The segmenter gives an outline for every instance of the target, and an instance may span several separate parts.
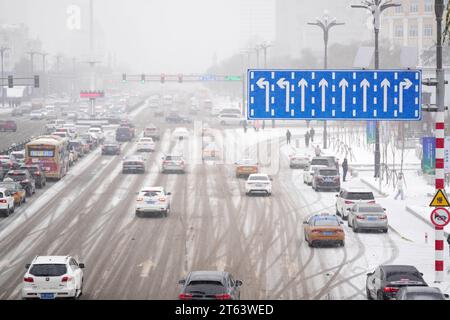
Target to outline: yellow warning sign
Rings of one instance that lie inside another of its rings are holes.
[[[432,207],[449,207],[450,205],[450,204],[446,196],[444,191],[441,189],[439,189],[433,199],[429,206]]]

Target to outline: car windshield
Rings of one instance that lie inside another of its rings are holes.
[[[13,179],[15,181],[21,181],[25,179],[26,178],[26,174],[24,173],[15,173],[11,174],[7,174],[7,177]]]
[[[405,297],[409,300],[445,300],[444,296],[442,294],[434,293],[423,293],[416,292],[412,293],[408,293]]]
[[[390,282],[397,281],[418,281],[423,282],[421,276],[418,272],[408,271],[403,271],[399,270],[397,271],[392,271],[388,272],[386,276],[386,280]]]
[[[181,156],[166,156],[166,160],[177,161],[181,160]]]
[[[0,182],[0,188],[4,188],[10,190],[14,190],[18,189],[18,185],[14,182]]]
[[[189,282],[189,286],[205,285],[218,286],[223,286],[221,282],[220,281],[208,280],[194,280]]]
[[[339,226],[339,222],[336,217],[317,217],[319,218],[315,218],[314,221],[313,225],[316,226]]]
[[[363,213],[383,213],[384,211],[382,207],[374,206],[372,207],[360,207],[358,208],[358,212]]]
[[[4,198],[4,195],[1,191],[0,194],[0,198]]]
[[[269,180],[268,177],[264,176],[250,176],[249,179],[251,181],[267,181]]]
[[[348,194],[346,198],[350,200],[374,200],[374,196],[372,192],[348,192]]]
[[[31,275],[41,277],[52,277],[61,276],[67,273],[67,269],[65,264],[36,264],[31,267],[31,268],[29,272]]]
[[[336,170],[325,170],[321,169],[323,170],[319,170],[319,174],[325,176],[337,176],[338,174]]]
[[[329,160],[325,159],[312,159],[311,161],[311,165],[323,165],[328,166],[329,164]]]
[[[157,197],[163,195],[162,191],[159,191],[154,190],[150,191],[144,191],[142,192],[144,197]]]

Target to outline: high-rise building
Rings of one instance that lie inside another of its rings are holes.
[[[240,9],[239,7],[241,25],[240,28],[240,42],[241,46],[254,45],[262,41],[270,42],[274,40],[275,34],[275,6],[278,1],[276,0],[243,0],[239,2]]]

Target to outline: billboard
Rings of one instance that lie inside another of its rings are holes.
[[[435,175],[435,150],[436,148],[435,137],[423,137],[422,140],[423,151],[422,160],[422,172],[425,174]]]
[[[376,139],[376,122],[374,121],[367,121],[366,134],[366,140],[367,144],[374,144]]]

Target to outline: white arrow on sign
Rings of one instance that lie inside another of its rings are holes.
[[[300,88],[301,86],[301,112],[304,112],[305,110],[305,88],[308,87],[308,84],[306,80],[302,78],[299,82],[298,85]]]
[[[157,266],[156,265],[153,261],[149,260],[146,261],[138,265],[138,267],[142,268],[142,270],[140,276],[143,277],[148,277],[149,273],[153,267]]]
[[[277,81],[277,85],[282,89],[286,89],[286,102],[285,109],[286,107],[286,112],[290,112],[290,83],[285,78],[281,78]]]
[[[390,86],[390,82],[386,78],[381,82],[381,86],[383,89],[383,111],[386,112],[387,112],[388,96],[387,97],[388,89]]]
[[[319,87],[323,88],[322,89],[322,112],[325,112],[325,99],[326,91],[326,87],[328,87],[328,82],[324,79],[322,79],[319,83]]]
[[[269,102],[270,104],[269,97],[269,82],[264,80],[266,79],[265,78],[261,78],[256,82],[257,86],[261,89],[263,89],[265,88],[266,101],[265,108],[266,108],[266,112],[269,112]]]
[[[367,112],[367,88],[370,87],[370,84],[367,79],[365,79],[361,82],[360,87],[363,88],[363,112]]]
[[[346,80],[347,79],[342,79],[339,84],[339,87],[342,88],[342,112],[345,112],[346,108],[346,88],[348,88],[349,84]]]
[[[400,82],[399,95],[399,112],[402,113],[403,111],[403,91],[405,88],[405,90],[409,89],[412,85],[412,82],[408,79],[404,79],[404,82]]]

